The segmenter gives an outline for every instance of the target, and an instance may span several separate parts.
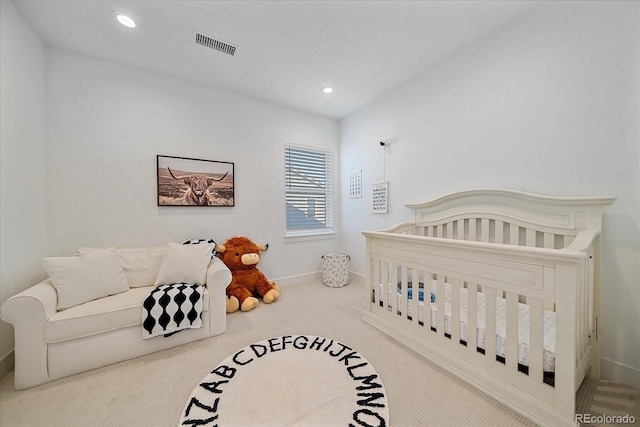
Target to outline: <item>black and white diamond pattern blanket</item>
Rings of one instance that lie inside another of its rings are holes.
[[[161,335],[166,336],[187,328],[199,328],[203,327],[202,316],[204,290],[202,286],[193,284],[179,283],[178,284],[162,285],[155,288],[145,300],[143,304],[142,324],[143,328],[143,340]]]

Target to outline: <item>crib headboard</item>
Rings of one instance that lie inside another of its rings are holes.
[[[514,190],[496,189],[474,189],[450,194],[425,203],[405,205],[414,211],[414,221],[412,234],[436,237],[556,249],[565,248],[572,244],[579,233],[584,230],[588,230],[594,235],[600,232],[602,220],[602,207],[612,204],[615,197],[563,197],[538,195]]]

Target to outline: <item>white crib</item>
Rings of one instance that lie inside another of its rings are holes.
[[[479,189],[454,193],[426,203],[406,205],[414,211],[415,220],[383,231],[362,233],[366,238],[366,275],[367,291],[364,320],[540,425],[575,425],[575,393],[590,368],[592,377],[599,378],[600,351],[598,334],[599,256],[602,208],[616,200],[611,197],[550,197],[509,190]],[[424,301],[416,297],[420,290],[424,295]],[[432,291],[435,301],[429,302]]]

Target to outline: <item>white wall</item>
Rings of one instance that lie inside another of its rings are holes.
[[[603,282],[602,309],[603,376],[640,388],[640,308],[640,226],[639,19],[639,2],[546,2],[540,8],[452,56],[340,122],[343,246],[353,256],[353,270],[364,274],[363,240],[361,229],[380,229],[411,218],[405,203],[425,201],[458,190],[479,187],[503,187],[550,195],[613,195],[619,199],[605,212],[602,271]],[[370,185],[385,175],[389,183],[390,212],[385,215],[370,214]],[[364,198],[346,199],[348,171],[363,168]],[[377,143],[382,139],[392,143],[385,154]]]
[[[43,44],[16,10],[11,2],[0,1],[0,10],[0,201],[0,303],[45,276],[41,261],[46,254],[45,149],[44,76],[45,49]],[[13,327],[0,320],[0,377],[11,368],[13,361]]]
[[[48,47],[46,66],[47,154],[48,251],[50,255],[68,255],[82,245],[111,246],[141,246],[180,242],[187,238],[211,237],[221,243],[234,235],[246,235],[259,243],[270,243],[270,248],[258,267],[271,279],[300,275],[320,270],[321,253],[335,248],[337,238],[308,242],[285,243],[284,164],[284,141],[288,139],[334,149],[337,165],[338,147],[338,121],[307,114],[140,70]],[[156,207],[156,158],[157,154],[235,162],[235,207]]]

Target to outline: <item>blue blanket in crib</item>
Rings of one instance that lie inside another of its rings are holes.
[[[423,302],[424,300],[424,286],[422,282],[419,282],[418,295],[418,297],[419,301]],[[411,300],[412,298],[412,284],[410,281],[408,284],[408,299]],[[436,296],[433,292],[432,294],[431,292],[430,297],[431,302],[435,302],[436,300]],[[398,283],[398,293],[401,293],[401,283]]]

